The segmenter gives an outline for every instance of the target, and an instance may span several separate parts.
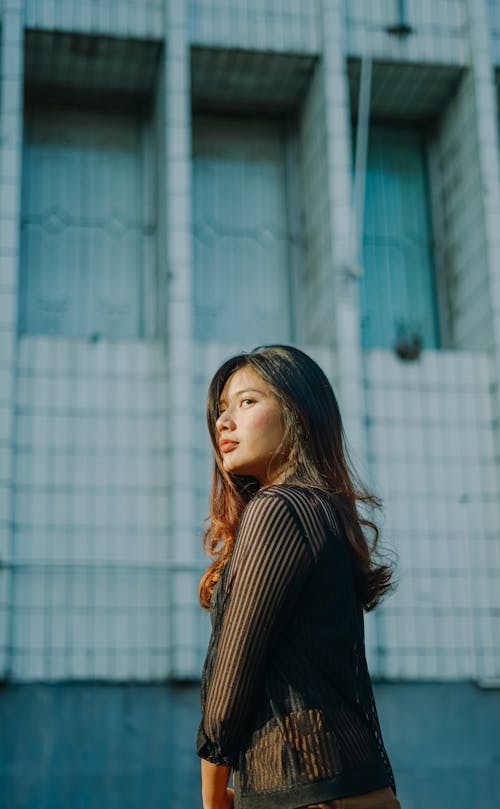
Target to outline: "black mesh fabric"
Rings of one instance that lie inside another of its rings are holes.
[[[390,763],[384,746],[365,657],[363,612],[356,595],[351,555],[328,494],[315,489],[285,484],[262,488],[244,509],[238,528],[233,553],[213,593],[210,609],[212,633],[202,674],[201,693],[202,718],[197,737],[197,754],[213,763],[233,767],[236,809],[293,808],[390,786],[396,791]]]

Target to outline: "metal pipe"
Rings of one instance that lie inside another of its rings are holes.
[[[367,160],[372,72],[372,56],[366,54],[362,56],[361,66],[360,87],[358,97],[358,105],[356,139],[355,156],[355,165],[353,191],[353,205],[354,235],[352,249],[352,259],[357,275],[362,275],[362,252]]]
[[[397,0],[397,7],[398,21],[394,24],[387,27],[386,32],[399,36],[407,36],[412,33],[414,29],[412,27],[408,22],[407,17],[407,5],[406,0]]]

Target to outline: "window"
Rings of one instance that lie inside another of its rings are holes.
[[[375,126],[370,129],[367,167],[363,249],[364,274],[361,286],[362,342],[365,347],[395,347],[400,341],[411,343],[418,341],[423,348],[437,347],[439,342],[434,271],[432,257],[432,240],[423,138],[419,131]]]
[[[149,254],[147,243],[153,231],[151,209],[147,204],[144,177],[143,129],[140,119],[131,115],[53,110],[32,110],[27,116],[24,150],[20,330],[25,333],[64,335],[74,337],[138,338],[143,334],[144,282],[143,275]]]
[[[291,338],[290,249],[287,221],[287,204],[285,140],[282,128],[278,124],[219,119],[201,119],[194,129],[194,168],[193,213],[195,300],[195,336],[200,340],[251,342],[285,341]]]

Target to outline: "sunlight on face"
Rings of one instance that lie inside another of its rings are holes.
[[[216,424],[219,446],[225,470],[234,474],[255,476],[262,485],[282,482],[283,476],[281,469],[284,461],[274,458],[284,436],[284,430],[281,405],[259,374],[249,367],[243,367],[235,372],[227,381],[223,389],[220,402],[219,417]]]

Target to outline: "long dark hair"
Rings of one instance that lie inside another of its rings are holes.
[[[358,596],[366,612],[373,609],[392,587],[392,565],[382,562],[377,549],[379,531],[376,524],[359,510],[359,506],[381,508],[381,499],[367,491],[356,475],[349,457],[340,411],[332,388],[322,369],[304,352],[294,347],[283,345],[258,346],[250,352],[235,355],[222,364],[210,383],[207,401],[207,423],[214,451],[214,462],[209,523],[203,537],[203,547],[210,556],[216,557],[201,579],[199,590],[200,602],[203,607],[208,608],[213,589],[232,553],[237,526],[243,509],[260,487],[256,478],[226,472],[223,467],[216,427],[222,391],[229,378],[239,369],[249,367],[259,374],[281,405],[284,429],[283,439],[278,453],[291,459],[290,472],[285,482],[319,488],[328,493],[341,522],[351,549],[355,567]],[[369,543],[366,531],[373,532]]]

